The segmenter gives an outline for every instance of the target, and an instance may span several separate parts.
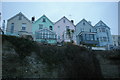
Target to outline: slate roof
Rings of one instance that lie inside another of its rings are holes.
[[[53,25],[53,22],[45,15],[41,16],[40,18],[35,21],[35,23],[44,17],[47,18]]]
[[[100,26],[109,28],[110,29],[101,19],[94,27],[100,27]]]
[[[83,18],[81,21],[76,24],[76,26],[82,22],[84,21],[90,25],[92,27],[93,27],[87,20]]]
[[[67,20],[74,26],[75,26],[71,21],[64,16],[56,22],[53,24],[55,24],[62,20],[62,19],[66,19]]]
[[[9,19],[7,20],[9,21],[14,18],[20,15],[21,15],[27,20],[30,22],[31,22],[24,14],[20,12],[20,13],[17,14]]]

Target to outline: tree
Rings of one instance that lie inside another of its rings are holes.
[[[73,36],[74,30],[68,29],[67,30],[67,35],[69,36],[70,42],[73,42]]]

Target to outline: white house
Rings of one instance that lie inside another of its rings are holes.
[[[114,46],[120,46],[120,35],[112,35],[113,45]]]
[[[22,14],[21,12],[19,13],[7,20],[7,26],[6,33],[7,35],[11,35],[18,36],[23,34],[26,35],[32,35],[32,23],[28,18],[23,15],[25,14]]]
[[[55,23],[54,24],[54,31],[56,32],[57,36],[57,41],[60,42],[64,41],[65,42],[70,42],[70,40],[76,41],[74,39],[74,33],[75,27],[73,23],[73,21],[68,20],[65,16],[63,17]]]
[[[109,46],[107,47],[112,46],[113,42],[112,43],[112,38],[111,34],[110,29],[104,22],[100,20],[94,27],[95,27],[96,30],[97,28],[97,32],[96,36],[99,42],[99,46]]]
[[[75,29],[76,41],[77,45],[84,44],[91,44],[98,45],[98,42],[96,37],[96,33],[97,33],[96,29],[92,26],[90,20],[89,22],[84,19],[83,19],[77,24],[76,25]]]

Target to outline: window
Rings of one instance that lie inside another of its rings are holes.
[[[43,18],[43,22],[46,22],[45,18]]]
[[[19,15],[19,20],[22,20],[22,15]]]
[[[118,37],[118,41],[120,41],[120,37]]]
[[[116,42],[114,40],[114,46],[116,46]]]
[[[52,30],[52,26],[49,26],[49,29]]]
[[[104,32],[105,32],[105,28],[101,28],[101,31]]]
[[[85,25],[85,22],[83,22],[83,25]]]
[[[65,23],[65,19],[64,18],[63,23]]]
[[[69,28],[69,26],[66,26],[66,30],[70,29]]]
[[[107,40],[107,38],[105,37],[103,37],[103,41],[106,42]]]
[[[86,34],[85,37],[86,35],[86,40],[94,40],[94,35],[92,34]]]
[[[90,36],[90,40],[94,40],[94,35],[92,33]]]
[[[99,32],[101,32],[101,28],[99,28]]]
[[[91,33],[91,28],[90,31]]]
[[[101,43],[103,41],[101,36],[100,39]]]
[[[39,29],[43,29],[43,25],[41,24],[39,24]]]
[[[15,32],[14,31],[14,23],[11,23],[11,33]]]
[[[89,40],[90,39],[88,34],[86,34],[86,40]]]
[[[22,23],[22,30],[26,30],[26,23]]]

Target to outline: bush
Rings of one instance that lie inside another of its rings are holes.
[[[13,46],[14,44],[14,48],[16,52],[17,52],[21,59],[23,59],[27,56],[31,55],[31,52],[35,49],[33,48],[34,46],[34,42],[27,39],[26,39],[19,37],[13,36],[9,36],[3,35],[2,38],[3,42],[6,40],[10,42],[10,44],[11,42]]]
[[[68,78],[83,78],[88,77],[86,78],[102,77],[101,74],[99,66],[99,63],[95,57],[89,51],[89,50],[84,47],[79,47],[81,46],[74,45],[71,43],[65,43],[65,45],[60,47],[59,46],[51,45],[45,45],[26,39],[13,36],[9,36],[3,35],[3,41],[6,40],[10,42],[14,45],[14,48],[17,53],[19,56],[17,58],[21,58],[19,60],[27,64],[28,65],[25,60],[26,58],[24,57],[29,56],[30,56],[32,52],[36,52],[35,53],[37,56],[37,58],[34,58],[40,60],[42,63],[47,65],[48,72],[49,71],[53,71],[51,70],[57,68],[58,70],[59,77]],[[21,72],[19,69],[17,72]],[[13,60],[11,59],[10,59],[11,62]],[[14,57],[13,59],[14,61]],[[15,59],[16,61],[16,57]],[[22,63],[21,65],[23,65]],[[23,66],[22,68],[24,68]],[[11,70],[13,70],[12,68]]]

